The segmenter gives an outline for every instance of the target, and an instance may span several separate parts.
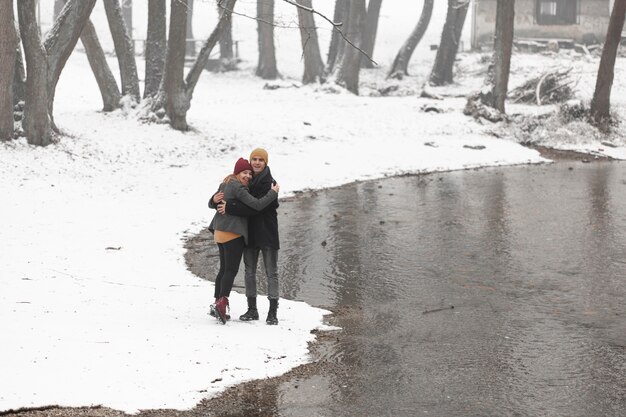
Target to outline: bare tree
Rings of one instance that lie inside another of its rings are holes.
[[[21,0],[17,3],[21,37],[24,48],[27,69],[24,114],[22,120],[22,127],[29,143],[37,145],[46,145],[52,142],[52,129],[57,130],[52,119],[54,96],[58,80],[66,62],[74,48],[94,6],[96,0],[69,0],[62,10],[49,31],[43,45],[39,33],[39,28],[37,23],[36,0]]]
[[[619,46],[626,13],[626,0],[615,0],[610,18],[597,76],[595,89],[590,108],[592,120],[599,126],[606,124],[610,119],[610,97],[614,75],[614,69],[617,50]]]
[[[124,21],[122,9],[118,0],[103,0],[109,26],[113,40],[120,71],[121,85],[122,95],[129,96],[137,103],[140,98],[140,93],[138,75],[135,59],[133,42],[130,36],[130,33]]]
[[[13,86],[18,38],[15,29],[14,7],[12,1],[0,1],[0,89],[3,93],[0,97],[0,141],[4,141],[13,138],[14,130],[13,105]]]
[[[343,52],[344,52],[346,43],[341,36],[340,29],[339,27],[333,27],[327,61],[327,72],[332,73],[335,68],[335,64],[342,59]],[[336,0],[333,19],[333,22],[343,25],[347,20],[349,9],[349,2],[342,0]]]
[[[164,70],[165,58],[165,52],[167,47],[166,34],[166,0],[149,0],[148,5],[148,22],[145,53],[145,75],[144,98],[154,96],[158,92]]]
[[[369,57],[373,57],[373,53],[375,44],[382,0],[369,0],[367,6],[367,12],[365,20],[363,36],[363,42],[362,49]],[[374,66],[372,60],[362,57],[361,64],[361,68],[373,68]]]
[[[357,95],[359,90],[359,75],[361,58],[362,58],[360,47],[362,43],[363,26],[366,14],[365,0],[354,0],[350,2],[349,11],[345,32],[346,38],[352,43],[351,47],[346,47],[343,54],[341,61],[336,63],[334,74],[336,83],[343,86],[351,92]]]
[[[25,105],[22,121],[22,127],[29,143],[44,146],[52,142],[51,122],[48,111],[48,62],[46,58],[46,52],[39,35],[39,29],[36,17],[36,0],[23,0],[17,3],[18,16],[22,42],[24,46],[26,64],[28,69],[26,82]]]
[[[187,17],[187,0],[171,0],[169,32],[164,75],[162,81],[163,103],[171,125],[175,129],[184,131],[188,129],[186,118],[186,114],[190,106],[190,100],[185,96],[184,75],[184,66],[186,35],[186,30],[180,28],[185,28]]]
[[[194,4],[194,0],[187,0],[187,4],[188,8],[186,26],[186,56],[195,56],[196,52],[195,40],[193,30],[193,18]]]
[[[323,82],[325,77],[324,70],[324,64],[321,57],[315,21],[313,13],[302,8],[297,8],[304,61],[304,65],[303,84],[319,82]],[[297,0],[297,3],[310,9],[312,8],[312,0]]]
[[[258,65],[256,71],[256,75],[264,79],[276,79],[279,75],[277,68],[274,38],[274,0],[257,0],[257,25],[258,35],[259,57]]]
[[[108,64],[103,50],[98,38],[95,28],[89,19],[85,25],[81,34],[80,38],[85,50],[88,61],[96,79],[103,101],[103,111],[108,112],[119,108],[120,104],[121,95],[114,76]],[[60,13],[67,0],[55,0],[55,20]],[[62,9],[56,10],[60,7]]]
[[[492,91],[492,98],[493,102],[488,104],[505,114],[505,102],[508,90],[508,84],[514,32],[514,0],[500,0],[497,2],[494,50],[494,83]]]
[[[221,33],[219,41],[220,55],[220,62],[221,67],[227,68],[234,68],[236,64],[234,59],[232,29],[232,17],[230,14]],[[218,4],[218,11],[222,12],[221,11]]]
[[[469,0],[448,0],[448,9],[439,47],[437,51],[436,57],[433,69],[430,76],[430,83],[434,85],[441,85],[453,83],[453,71],[454,63],[458,49],[464,23],[467,13],[469,5]]]
[[[188,129],[186,114],[191,105],[191,101],[195,87],[204,68],[212,50],[217,43],[229,15],[233,10],[236,0],[219,0],[223,8],[217,25],[203,45],[186,77],[184,77],[185,33],[187,6],[186,0],[171,0],[171,7],[169,33],[165,68],[160,90],[153,103],[152,110],[156,112],[164,108],[171,125],[175,129],[184,131]]]
[[[54,23],[52,28],[48,32],[44,43],[48,64],[48,101],[49,113],[53,128],[55,129],[53,115],[53,106],[57,83],[60,75],[80,36],[81,32],[89,18],[95,4],[95,0],[69,0]],[[27,79],[30,73],[28,70]]]
[[[389,78],[401,79],[406,75],[408,75],[408,65],[415,49],[421,40],[427,29],[431,19],[434,4],[434,0],[424,0],[422,10],[419,21],[411,33],[409,37],[404,43],[397,54],[388,75]]]
[[[103,111],[107,112],[112,111],[120,107],[121,94],[114,76],[109,66],[92,22],[88,20],[84,27],[80,37],[81,42],[84,46],[87,58],[98,85],[102,97],[103,105]]]

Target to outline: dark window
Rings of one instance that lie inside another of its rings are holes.
[[[538,24],[543,25],[568,25],[577,23],[578,0],[536,0],[536,19]]]

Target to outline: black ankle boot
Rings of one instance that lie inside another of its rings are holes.
[[[277,299],[270,299],[270,306],[266,320],[267,325],[277,325],[278,323],[277,315],[278,301]]]
[[[246,313],[242,315],[238,318],[242,321],[247,321],[258,320],[259,318],[256,301],[256,297],[248,297],[247,299],[248,305],[248,309]]]

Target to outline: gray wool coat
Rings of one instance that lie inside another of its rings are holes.
[[[270,189],[263,197],[257,198],[253,197],[246,186],[236,180],[232,180],[229,182],[220,184],[219,191],[224,192],[224,200],[236,199],[255,210],[260,211],[272,202],[277,199],[278,194],[274,190]],[[246,244],[248,243],[248,218],[225,214],[223,215],[218,212],[216,212],[209,226],[209,230],[213,233],[217,230],[235,233],[243,236]]]

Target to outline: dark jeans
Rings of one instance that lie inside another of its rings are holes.
[[[277,268],[278,250],[267,247],[261,248],[244,248],[245,279],[246,297],[257,297],[256,276],[259,252],[262,252],[265,272],[268,282],[268,299],[279,299],[279,294],[278,273]]]
[[[234,280],[238,272],[241,261],[244,248],[244,237],[240,237],[225,243],[218,243],[219,254],[220,258],[220,268],[215,281],[215,290],[214,295],[216,299],[224,296],[227,297],[229,296],[233,286]]]

